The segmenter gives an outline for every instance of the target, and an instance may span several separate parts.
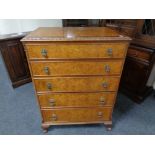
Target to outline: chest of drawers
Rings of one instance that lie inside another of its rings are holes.
[[[74,28],[39,28],[24,38],[22,40],[26,52],[30,70],[42,118],[42,129],[46,132],[51,125],[80,124],[103,123],[110,131],[112,124],[112,113],[116,97],[127,49],[129,44],[130,38],[120,35],[115,31],[108,28],[101,27],[95,28],[80,28],[76,27]]]

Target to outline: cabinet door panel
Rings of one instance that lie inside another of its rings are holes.
[[[8,42],[7,44],[8,52],[7,50],[8,54],[8,56],[11,64],[12,66],[12,70],[13,68],[15,78],[17,77],[19,78],[25,75],[26,70],[24,65],[22,51],[20,45],[17,41],[10,41],[12,42]]]
[[[17,38],[19,39],[15,39],[1,42],[0,45],[0,47],[4,62],[7,70],[9,74],[10,78],[12,82],[13,87],[15,87],[19,86],[23,84],[31,81],[30,74],[26,57],[23,47],[22,43],[20,41],[21,38]]]
[[[138,92],[142,91],[145,84],[146,84],[146,81],[147,77],[146,79],[148,72],[148,65],[144,63],[133,59],[127,58],[125,62],[124,69],[123,68],[122,78],[121,82],[123,86],[124,87],[129,90],[136,92]]]

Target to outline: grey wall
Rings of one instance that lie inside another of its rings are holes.
[[[27,31],[31,31],[39,27],[62,27],[62,20],[60,19],[0,19],[0,35],[5,34],[14,33],[18,33]]]

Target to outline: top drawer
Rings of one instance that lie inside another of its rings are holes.
[[[68,59],[95,58],[121,58],[125,57],[128,44],[126,43],[92,43],[86,44],[74,43],[58,43],[52,44],[48,43],[50,44],[42,44],[26,45],[27,50],[29,58],[30,59]]]

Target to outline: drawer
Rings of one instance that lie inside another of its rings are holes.
[[[32,61],[31,64],[33,76],[56,76],[75,75],[105,75],[116,74],[120,74],[122,69],[123,61],[124,60],[110,60],[108,61],[54,61],[50,62],[42,61],[44,62],[36,61]]]
[[[103,108],[97,107],[99,108],[72,108],[56,109],[50,110],[52,109],[46,110],[42,110],[43,122],[63,123],[80,122],[94,122],[107,121],[111,119],[111,113],[112,109],[111,107],[107,108]]]
[[[89,77],[60,77],[46,78],[40,79],[42,78],[35,78],[34,81],[37,92],[51,91],[52,92],[84,92],[101,91],[116,91],[118,87],[119,81],[119,77],[110,77],[96,76],[93,76]]]
[[[150,53],[152,52],[148,52],[146,48],[146,52],[143,47],[141,50],[141,48],[137,49],[133,48],[129,48],[127,54],[128,56],[137,58],[142,59],[148,61],[150,60],[151,54]]]
[[[99,44],[91,43],[87,44],[71,43],[65,44],[59,43],[61,44],[56,43],[58,44],[51,44],[33,45],[26,45],[27,50],[29,58],[32,59],[69,59],[88,58],[121,58],[125,57],[127,48],[128,47],[128,43],[97,43]]]
[[[112,106],[115,100],[116,93],[110,92],[111,93],[105,92],[99,92],[97,93],[60,93],[42,94],[38,95],[39,102],[41,107],[44,108],[48,108],[53,107],[51,108],[64,107],[79,107],[96,106]]]

